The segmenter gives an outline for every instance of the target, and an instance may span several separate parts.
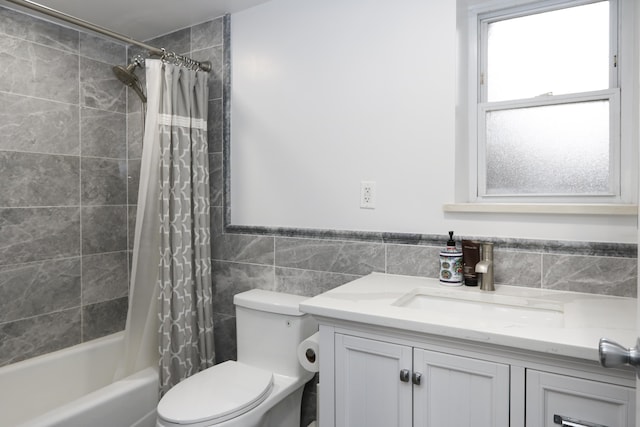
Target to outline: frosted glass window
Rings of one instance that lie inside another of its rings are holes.
[[[486,173],[486,195],[583,195],[610,194],[610,187],[609,100],[490,111],[486,113],[486,137],[485,141]]]
[[[487,27],[487,102],[528,98],[544,95],[555,95],[600,90],[609,88],[609,62],[610,56],[609,33],[610,21],[608,0],[595,3],[588,4],[492,22]]]

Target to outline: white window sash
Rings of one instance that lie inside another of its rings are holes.
[[[514,202],[555,202],[558,198],[569,199],[573,202],[591,203],[596,202],[621,203],[621,185],[620,178],[621,164],[620,141],[621,130],[620,117],[620,90],[616,88],[606,90],[566,95],[537,97],[523,100],[482,103],[478,105],[477,122],[477,184],[473,200],[480,202],[494,202],[507,199]],[[488,112],[533,107],[567,104],[591,101],[609,101],[609,121],[609,185],[610,193],[595,195],[565,194],[509,195],[507,194],[489,195],[486,191],[486,116]]]
[[[478,100],[484,103],[487,99],[487,82],[488,44],[488,27],[491,23],[538,13],[546,12],[599,2],[603,0],[551,0],[537,3],[533,5],[526,5],[483,13],[472,13],[476,21],[471,29],[475,28],[475,32],[469,32],[477,34],[475,44],[479,46],[478,57],[478,74],[475,83],[478,89]],[[618,40],[620,36],[618,32],[618,0],[608,0],[610,7],[609,13],[610,21],[609,89],[619,87],[619,69],[617,65],[618,53]],[[485,83],[480,82],[485,79]]]

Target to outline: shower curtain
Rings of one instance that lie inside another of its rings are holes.
[[[157,60],[146,59],[147,96],[148,100],[145,127],[132,267],[129,311],[125,335],[125,361],[119,372],[123,376],[157,364],[159,359],[160,393],[164,394],[174,385],[191,375],[214,364],[210,244],[209,179],[206,122],[208,93],[207,74]]]

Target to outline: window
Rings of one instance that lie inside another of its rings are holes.
[[[619,203],[623,201],[621,176],[622,172],[620,74],[618,64],[618,0],[598,1],[541,2],[503,10],[475,14],[477,34],[477,77],[472,126],[476,128],[475,139],[477,164],[471,199],[482,202],[526,201],[539,202],[594,202]]]

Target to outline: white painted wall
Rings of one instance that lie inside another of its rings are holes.
[[[232,89],[231,168],[231,218],[234,225],[249,225],[442,234],[451,229],[462,235],[572,240],[636,242],[637,221],[635,217],[555,216],[472,214],[444,214],[442,204],[455,202],[455,193],[462,194],[461,186],[456,187],[456,174],[466,181],[466,173],[455,172],[456,156],[461,157],[460,128],[456,131],[456,111],[460,97],[456,72],[457,54],[456,2],[452,1],[398,0],[273,0],[231,16]],[[377,182],[377,209],[368,211],[359,207],[360,180]]]

